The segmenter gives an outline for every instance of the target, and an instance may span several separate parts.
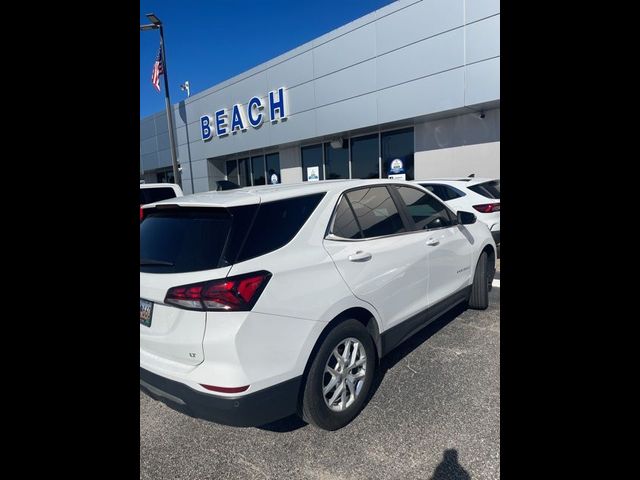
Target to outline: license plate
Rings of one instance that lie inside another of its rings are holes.
[[[140,324],[150,328],[151,324],[153,307],[153,302],[148,301],[146,300],[140,299]]]

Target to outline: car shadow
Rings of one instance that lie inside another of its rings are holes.
[[[377,374],[374,378],[370,393],[362,408],[365,408],[374,397],[383,381],[388,371],[439,331],[468,309],[465,302],[456,306],[436,320],[431,323],[405,341],[381,359]]]
[[[402,343],[383,358],[380,362],[377,373],[374,378],[370,393],[363,406],[364,409],[375,395],[383,380],[387,372],[408,355],[465,311],[467,310],[467,306],[463,303],[455,307]],[[256,427],[258,429],[281,433],[294,431],[307,425],[308,424],[296,415],[292,415],[283,419],[260,426]]]

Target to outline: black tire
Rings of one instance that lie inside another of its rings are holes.
[[[356,320],[350,319],[339,324],[328,333],[314,357],[307,376],[303,394],[301,411],[303,420],[321,429],[332,431],[343,427],[353,420],[361,410],[370,392],[376,368],[376,353],[373,340],[363,324]],[[343,410],[339,412],[331,410],[326,403],[323,393],[323,382],[330,377],[325,377],[325,367],[335,348],[348,338],[356,338],[364,349],[366,356],[364,378],[361,388],[354,401]]]
[[[477,264],[475,271],[472,287],[468,304],[470,308],[482,310],[486,309],[488,307],[489,301],[488,297],[490,277],[488,273],[488,257],[486,252],[482,252]]]

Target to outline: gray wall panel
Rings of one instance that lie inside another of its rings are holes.
[[[141,156],[157,151],[157,146],[156,137],[154,136],[148,139],[140,141],[140,152]]]
[[[465,104],[470,106],[484,102],[500,99],[500,58],[497,58],[470,65],[466,67],[466,81]]]
[[[146,171],[151,170],[158,168],[157,152],[154,152],[147,154],[141,156],[142,170]]]
[[[464,80],[464,67],[447,72],[417,80],[381,91],[378,100],[378,123],[383,123],[426,114],[449,110],[460,106],[463,102]]]
[[[316,77],[321,76],[352,65],[358,62],[374,57],[376,54],[376,37],[375,24],[372,23],[341,36],[317,47],[313,51],[314,65],[314,69]]]
[[[206,175],[205,177],[199,178],[194,178],[194,187],[196,192],[205,192],[210,190],[210,184],[209,179]]]
[[[208,159],[199,159],[197,160],[192,160],[192,164],[193,174],[194,180],[202,177],[206,177],[208,173],[208,164],[207,166]]]
[[[354,129],[377,124],[376,93],[372,93],[319,108],[315,111],[317,115],[317,135],[326,135],[334,132]]]
[[[169,134],[167,130],[165,133],[160,134],[156,137],[157,139],[157,147],[158,151],[168,149],[170,148],[169,138]]]
[[[365,62],[339,71],[315,80],[316,101],[318,106],[324,105],[376,90],[376,60],[372,59]]]
[[[267,88],[270,90],[275,90],[280,87],[290,88],[313,79],[313,54],[309,51],[301,55],[295,57],[290,60],[286,61],[267,70]],[[261,93],[266,94],[267,92]]]
[[[292,89],[288,89],[286,98],[287,98],[289,112],[286,115],[292,115],[302,111],[305,111],[316,107],[314,83],[312,81],[296,87]]]
[[[465,0],[466,23],[468,23],[496,14],[500,12],[500,0]]]
[[[158,164],[157,168],[160,168],[171,167],[172,165],[170,150],[166,149],[168,150],[162,150],[157,152],[158,160]]]
[[[285,143],[297,140],[300,138],[306,138],[316,136],[316,118],[314,109],[306,112],[297,114],[284,122],[274,125],[270,125],[269,132],[269,144],[273,145]],[[290,122],[293,122],[292,128],[287,128]]]
[[[500,55],[500,14],[470,25],[467,27],[466,38],[466,63],[473,63]]]
[[[153,119],[148,117],[143,120],[141,120],[140,125],[140,140],[144,140],[149,138],[155,136],[155,123]]]
[[[165,132],[168,132],[168,125],[167,121],[166,112],[164,111],[155,116],[154,118],[156,130],[156,134],[158,135]]]
[[[424,0],[385,17],[380,19],[376,22],[377,34],[377,55],[382,54],[420,40],[463,25],[463,0]]]
[[[263,96],[267,97],[268,91],[267,75],[264,71],[241,81],[224,89],[225,94],[225,103],[217,107],[212,104],[211,108],[226,108],[230,109],[236,103],[246,104],[254,95]]]
[[[464,34],[461,28],[414,44],[380,57],[377,60],[377,80],[378,88],[385,88],[399,83],[440,72],[463,65],[464,61]]]

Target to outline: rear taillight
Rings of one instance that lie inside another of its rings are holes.
[[[140,221],[142,221],[144,216],[142,205],[140,207]]]
[[[498,211],[500,211],[500,203],[490,203],[488,204],[474,205],[473,208],[480,212],[485,213],[490,213]]]
[[[165,302],[182,308],[196,310],[229,311],[248,311],[252,309],[271,277],[271,272],[261,271],[223,279],[175,287],[169,289],[165,298]]]

